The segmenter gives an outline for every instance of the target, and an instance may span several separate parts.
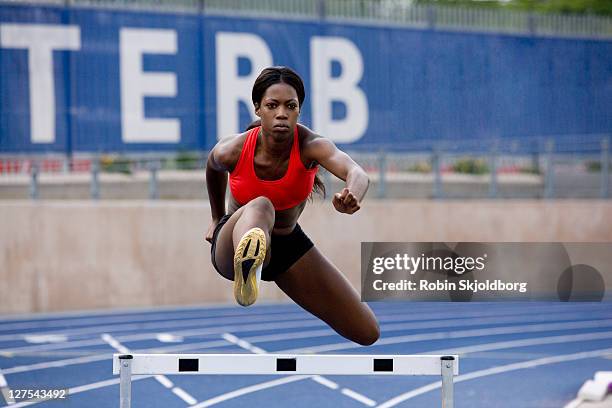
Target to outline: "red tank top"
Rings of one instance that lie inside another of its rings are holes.
[[[271,200],[276,210],[285,210],[296,206],[307,199],[312,190],[318,166],[311,169],[306,169],[301,160],[297,126],[295,130],[294,137],[287,170],[282,178],[275,180],[262,180],[257,177],[254,167],[254,156],[258,135],[261,127],[257,127],[248,132],[239,160],[230,175],[230,190],[235,200],[242,206],[256,197],[263,196]]]

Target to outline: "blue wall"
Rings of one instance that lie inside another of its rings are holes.
[[[419,140],[517,138],[556,135],[612,133],[612,41],[549,38],[342,25],[312,21],[290,21],[170,14],[26,6],[0,6],[0,24],[28,23],[79,26],[81,47],[77,51],[56,50],[52,53],[56,112],[53,142],[33,143],[31,139],[28,55],[26,49],[0,48],[0,153],[139,151],[190,149],[209,149],[217,140],[216,59],[215,38],[219,32],[243,32],[258,35],[270,49],[274,64],[293,66],[304,78],[307,94],[300,121],[312,125],[312,93],[310,45],[312,36],[340,37],[350,40],[358,49],[363,61],[363,76],[358,85],[368,99],[368,122],[366,130],[350,147],[387,144],[406,145]],[[175,55],[148,54],[143,57],[144,70],[175,73],[177,96],[145,97],[145,115],[148,119],[175,118],[180,122],[180,141],[176,143],[127,143],[122,140],[119,30],[123,27],[176,30],[178,48]],[[347,112],[343,103],[333,103],[333,118],[341,119]],[[248,106],[241,104],[240,127],[249,122]],[[251,68],[248,61],[240,60],[238,75],[248,75]],[[332,76],[343,76],[342,66],[332,65]]]

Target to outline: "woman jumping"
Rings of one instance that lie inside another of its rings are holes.
[[[224,277],[234,281],[234,295],[239,305],[248,306],[256,301],[260,279],[275,282],[281,290],[302,307],[328,324],[341,335],[362,345],[370,345],[379,338],[379,326],[371,309],[360,301],[359,295],[340,271],[318,250],[302,230],[297,222],[313,189],[324,191],[324,185],[316,175],[319,164],[345,182],[346,186],[341,192],[334,194],[332,202],[336,210],[351,215],[360,209],[360,204],[367,191],[369,180],[364,170],[329,140],[315,134],[309,129],[297,123],[305,95],[303,81],[294,71],[286,67],[265,68],[255,81],[252,91],[252,100],[261,124],[244,133],[224,138],[210,151],[206,169],[206,180],[212,215],[212,222],[205,238],[212,243],[211,256],[214,267]],[[224,207],[228,173],[231,193],[228,213]]]

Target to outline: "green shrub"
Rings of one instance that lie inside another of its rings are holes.
[[[485,160],[481,159],[467,158],[461,158],[454,163],[452,167],[453,171],[458,173],[471,174],[485,174],[489,172],[488,166]]]
[[[100,160],[100,167],[103,172],[113,173],[132,174],[131,163],[129,159],[123,156],[103,156]]]
[[[585,164],[585,166],[588,172],[601,172],[601,167],[602,169],[601,162],[599,161],[595,161],[591,160],[593,161],[587,161]]]
[[[184,151],[183,152],[179,152],[175,158],[176,168],[180,170],[194,170],[200,168],[200,157],[197,153]]]
[[[541,174],[539,167],[535,166],[528,166],[524,167],[521,167],[517,170],[521,173],[538,175]]]
[[[424,161],[420,161],[409,166],[407,169],[409,172],[424,173],[430,173],[432,170],[431,164],[428,162]]]

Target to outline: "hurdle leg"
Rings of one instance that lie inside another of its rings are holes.
[[[442,356],[441,359],[442,389],[442,408],[453,408],[453,390],[454,360],[454,356]]]
[[[131,367],[133,356],[131,355],[123,355],[119,356],[120,368],[120,408],[131,408]]]

